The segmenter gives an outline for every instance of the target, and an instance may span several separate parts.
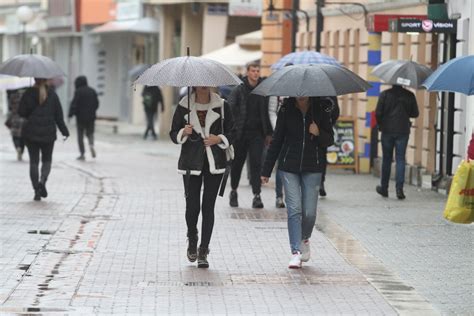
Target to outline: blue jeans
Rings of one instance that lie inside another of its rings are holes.
[[[300,251],[300,245],[301,241],[310,238],[315,224],[318,198],[318,193],[321,180],[321,173],[311,173],[307,172],[299,173],[292,173],[281,171],[283,183],[285,191],[285,199],[288,215],[288,230],[290,243],[290,247],[292,252]]]
[[[277,198],[279,197],[283,197],[283,190],[282,175],[282,171],[278,169],[276,170],[275,185],[275,193]]]
[[[408,144],[409,134],[382,133],[381,141],[383,154],[382,168],[381,185],[384,190],[388,190],[389,183],[391,170],[391,166],[393,158],[393,152],[395,148],[396,172],[396,189],[403,189],[404,182],[405,176],[405,169],[406,161],[405,157],[406,153],[406,149]]]

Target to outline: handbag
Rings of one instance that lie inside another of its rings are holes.
[[[231,169],[232,163],[235,157],[234,148],[232,144],[231,144],[225,149],[226,161],[227,161],[225,171],[223,175],[218,195],[222,197],[224,194],[226,185]],[[223,135],[224,133],[224,118],[225,120],[224,113],[225,112],[224,105],[224,100],[222,100],[221,107],[221,127]]]
[[[461,223],[468,224],[474,222],[474,161],[463,160],[459,166],[452,181],[452,182],[443,216],[448,220],[455,223]]]

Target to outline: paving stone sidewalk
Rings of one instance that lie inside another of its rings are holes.
[[[39,203],[33,203],[26,162],[20,163],[13,161],[14,155],[8,138],[0,131],[0,168],[2,175],[0,205],[0,313],[37,312],[55,312],[73,314],[239,314],[258,315],[267,314],[314,315],[355,314],[394,315],[401,312],[410,312],[409,306],[429,314],[444,313],[462,313],[472,311],[466,301],[457,310],[453,304],[448,308],[438,295],[431,295],[419,278],[432,278],[446,268],[422,269],[424,261],[415,255],[404,261],[415,267],[409,271],[418,278],[412,278],[394,258],[418,251],[402,245],[410,238],[412,244],[428,248],[424,254],[444,250],[422,242],[434,238],[436,231],[417,235],[414,227],[404,227],[413,219],[387,215],[386,203],[359,185],[371,186],[375,180],[368,176],[331,175],[328,181],[329,197],[320,204],[319,230],[315,229],[312,240],[313,259],[299,271],[287,270],[289,254],[285,211],[274,209],[272,188],[266,187],[262,193],[266,207],[262,210],[251,210],[251,189],[244,183],[240,192],[241,208],[231,209],[226,198],[219,199],[216,208],[216,225],[211,243],[210,270],[202,270],[187,262],[182,181],[176,173],[176,159],[178,147],[167,142],[144,142],[132,137],[98,137],[98,159],[75,162],[75,140],[57,144],[52,173],[48,186],[50,197]],[[446,234],[456,235],[449,243],[470,235],[472,244],[472,230],[455,227]],[[463,261],[462,269],[472,267],[472,253],[462,259],[452,258],[453,265]],[[442,204],[443,198],[429,191],[427,198],[436,207]],[[402,293],[411,305],[405,305],[391,298],[395,292]],[[469,244],[450,245],[458,252],[469,252]],[[446,282],[445,293],[463,295]],[[390,279],[369,276],[370,270],[379,271]],[[399,286],[397,291],[385,288],[388,279]],[[401,228],[410,231],[404,238],[399,236]],[[408,196],[425,193],[409,190]],[[465,277],[462,288],[469,284],[469,277]],[[395,242],[387,236],[396,233]],[[401,208],[406,217],[410,212]],[[400,205],[391,200],[388,205]],[[344,192],[348,187],[355,192]],[[373,212],[385,214],[381,217]]]

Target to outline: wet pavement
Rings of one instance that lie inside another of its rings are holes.
[[[49,197],[40,202],[32,202],[33,194],[29,183],[27,162],[17,162],[7,134],[3,129],[0,133],[0,191],[0,314],[35,313],[82,314],[248,314],[284,314],[319,315],[351,314],[398,315],[474,314],[472,299],[473,277],[473,225],[465,226],[447,223],[440,217],[446,197],[433,192],[407,188],[407,201],[380,198],[372,191],[378,181],[374,177],[339,173],[329,175],[327,185],[329,196],[320,202],[317,224],[311,240],[312,259],[300,270],[288,270],[289,250],[286,226],[286,212],[274,208],[274,195],[271,187],[265,187],[262,194],[266,209],[252,210],[250,187],[244,183],[239,191],[241,208],[231,209],[226,198],[218,198],[216,220],[211,246],[209,270],[198,269],[186,259],[186,234],[182,180],[176,173],[177,146],[166,141],[146,142],[133,135],[98,135],[98,159],[78,162],[75,139],[56,143],[53,168],[48,185]]]

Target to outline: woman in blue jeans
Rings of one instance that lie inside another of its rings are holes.
[[[279,160],[278,168],[281,172],[285,193],[285,200],[288,212],[288,228],[291,253],[291,259],[289,263],[289,268],[300,268],[302,262],[308,261],[310,257],[310,246],[309,242],[315,222],[319,188],[321,180],[321,174],[323,166],[323,159],[319,155],[319,147],[328,146],[332,141],[332,129],[328,112],[322,110],[319,103],[319,98],[302,97],[292,98],[286,99],[279,112],[271,144],[262,170],[261,179],[262,183],[267,183],[277,159]]]

